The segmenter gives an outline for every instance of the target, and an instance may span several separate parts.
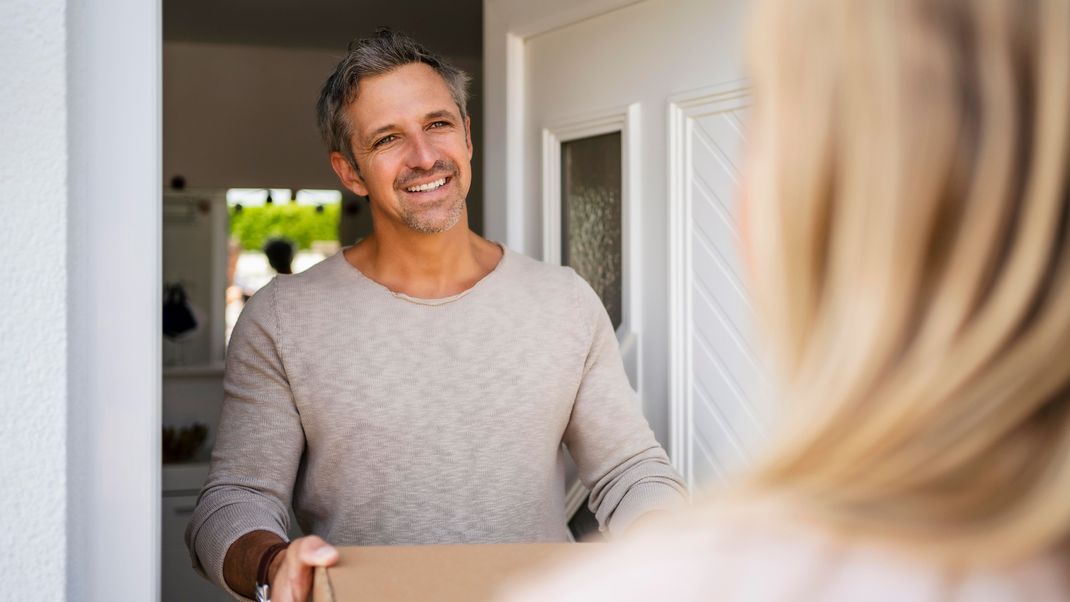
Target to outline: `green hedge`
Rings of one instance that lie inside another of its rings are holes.
[[[282,237],[290,239],[298,249],[308,249],[313,241],[322,240],[337,240],[341,205],[337,203],[324,205],[321,213],[316,213],[316,207],[286,203],[249,207],[243,207],[241,212],[230,206],[229,212],[231,236],[239,238],[243,250],[262,250],[264,244],[269,238]]]

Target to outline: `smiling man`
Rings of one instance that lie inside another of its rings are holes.
[[[233,593],[285,602],[306,600],[314,566],[335,563],[338,552],[326,543],[360,545],[565,541],[569,538],[564,503],[564,446],[569,450],[591,495],[589,505],[604,532],[624,532],[642,515],[680,503],[685,489],[642,417],[624,371],[611,323],[596,293],[571,269],[541,264],[470,232],[465,201],[471,181],[472,141],[466,107],[467,76],[403,35],[383,30],[374,37],[354,43],[324,87],[318,106],[319,123],[336,173],[348,190],[370,197],[374,234],[301,274],[280,276],[250,299],[233,332],[227,358],[223,411],[210,474],[186,534],[195,568]],[[286,543],[291,506],[306,536]]]

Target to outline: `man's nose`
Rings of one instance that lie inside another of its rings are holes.
[[[414,137],[410,138],[410,144],[408,150],[407,164],[410,169],[430,170],[435,164],[439,157],[437,150],[432,142],[424,132]]]

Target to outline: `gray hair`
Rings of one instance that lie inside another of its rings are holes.
[[[345,108],[357,98],[361,79],[372,76],[381,75],[408,64],[421,63],[428,65],[443,78],[458,109],[462,120],[468,115],[466,109],[470,77],[464,72],[428,50],[410,37],[386,28],[380,28],[374,36],[353,41],[349,44],[347,55],[339,63],[324,85],[316,107],[318,125],[325,144],[331,152],[341,152],[354,168],[358,170],[351,143],[352,127],[345,113]]]

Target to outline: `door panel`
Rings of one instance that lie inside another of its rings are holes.
[[[629,337],[620,337],[628,371],[656,437],[674,454],[674,462],[694,484],[718,479],[744,463],[754,440],[761,437],[761,419],[752,382],[761,380],[749,326],[751,312],[741,267],[735,199],[739,152],[744,142],[745,95],[731,94],[733,101],[714,110],[684,111],[674,118],[672,104],[691,93],[730,84],[738,92],[742,75],[743,0],[647,0],[541,34],[524,41],[525,240],[534,241],[527,250],[550,261],[560,260],[560,239],[543,230],[561,223],[542,219],[546,208],[547,189],[561,186],[559,168],[547,160],[546,140],[554,141],[555,124],[574,123],[584,115],[612,114],[620,107],[628,107],[627,128],[622,162],[625,193],[623,255],[625,314],[634,313]],[[685,151],[675,164],[667,159],[679,143]],[[679,225],[674,222],[674,215],[686,215]]]
[[[746,87],[738,81],[675,97],[670,105],[674,190],[674,234],[675,306],[673,357],[678,365],[672,405],[674,412],[674,451],[678,465],[693,486],[723,479],[745,466],[757,446],[763,443],[771,415],[766,400],[766,380],[752,329],[752,312],[740,250],[739,211],[737,200],[741,153],[745,140],[746,111],[749,99]]]

